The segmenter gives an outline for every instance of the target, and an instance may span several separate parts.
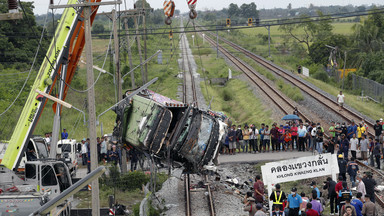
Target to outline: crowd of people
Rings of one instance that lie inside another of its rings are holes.
[[[108,137],[109,136],[105,135],[101,137],[97,137],[97,142],[98,162],[104,165],[108,163],[112,163],[116,166],[122,166],[122,152],[115,144],[108,142]],[[85,138],[81,141],[81,145],[78,150],[81,154],[82,160],[82,165],[87,165],[88,173],[90,172],[90,159],[91,161],[90,152],[90,138],[85,139]],[[127,157],[130,161],[131,167],[130,171],[135,171],[137,168],[138,156],[138,152],[134,149],[130,149],[127,153]]]
[[[229,128],[222,145],[221,153],[233,155],[237,153],[260,153],[298,150],[299,151],[315,151],[320,154],[323,153],[335,153],[337,148],[337,153],[342,153],[346,159],[349,150],[356,159],[356,152],[361,151],[362,159],[368,160],[368,152],[372,152],[371,164],[374,158],[380,168],[379,154],[380,156],[384,150],[382,145],[384,138],[383,120],[379,119],[374,127],[375,133],[374,137],[368,137],[368,126],[364,120],[356,124],[353,120],[347,123],[333,122],[328,130],[329,134],[328,138],[325,137],[325,130],[320,123],[314,123],[298,121],[287,121],[285,125],[281,124],[273,123],[271,127],[263,123],[259,128],[254,124],[245,124],[243,128],[241,125],[233,125]],[[381,144],[375,148],[376,144]]]
[[[278,128],[275,122],[270,130],[268,125],[262,124],[260,130],[253,125],[241,127],[232,126],[228,133],[228,147],[224,144],[224,152],[228,151],[230,155],[242,152],[248,153],[286,151],[296,149],[300,151],[314,151],[318,153],[328,153],[337,154],[339,169],[338,182],[333,181],[331,177],[324,181],[320,189],[314,180],[309,186],[311,192],[308,197],[304,192],[298,193],[297,188],[293,187],[288,195],[281,191],[281,186],[277,183],[273,192],[266,197],[264,185],[260,176],[256,176],[253,191],[245,196],[245,204],[244,211],[248,211],[250,215],[266,215],[263,208],[266,204],[265,200],[270,200],[274,203],[269,215],[276,216],[294,216],[303,215],[312,216],[325,215],[324,211],[329,205],[330,211],[329,215],[352,216],[374,216],[378,214],[375,208],[375,190],[376,182],[371,172],[361,172],[356,160],[359,155],[361,160],[368,165],[374,166],[379,170],[383,156],[384,127],[382,119],[376,121],[373,128],[375,133],[373,137],[368,135],[368,126],[363,120],[357,124],[352,120],[349,124],[332,122],[329,131],[329,138],[324,138],[324,129],[320,124],[297,122],[288,122]]]
[[[111,142],[109,142],[107,134],[101,137],[97,137],[97,152],[98,162],[104,164],[102,165],[107,165],[107,163],[111,163],[117,166],[122,166],[122,160],[121,149]],[[77,152],[81,155],[82,165],[87,166],[88,174],[90,171],[90,163],[91,159],[90,152],[90,138],[83,138],[77,147]],[[127,153],[127,160],[129,160],[131,165],[130,170],[133,171],[137,169],[137,165],[139,156],[139,152],[134,149],[130,149]],[[45,135],[45,140],[49,149],[51,144],[52,136],[52,132],[46,132]],[[61,139],[68,139],[69,136],[67,131],[64,128],[61,134]]]
[[[321,191],[316,182],[313,180],[306,190],[310,192],[308,196],[304,192],[298,193],[298,189],[294,186],[288,195],[282,191],[280,184],[276,184],[273,192],[266,197],[263,183],[259,175],[256,176],[253,187],[254,191],[246,193],[244,200],[244,211],[248,211],[250,216],[266,216],[267,214],[263,207],[266,205],[266,200],[272,201],[273,205],[269,215],[274,216],[296,216],[300,215],[307,216],[313,216],[328,215],[323,213],[329,204],[330,211],[329,215],[354,216],[377,216],[377,211],[375,207],[374,188],[376,184],[371,172],[365,172],[363,177],[359,175],[356,180],[358,187],[350,189],[346,180],[340,175],[337,182],[333,181],[330,176],[323,183]],[[347,166],[353,166],[351,163]]]

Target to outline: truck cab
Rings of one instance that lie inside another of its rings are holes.
[[[26,162],[35,160],[40,159],[45,159],[49,158],[49,154],[47,146],[47,144],[44,138],[40,137],[32,137],[34,138],[30,138],[25,151],[22,153],[22,157],[20,163],[18,167],[18,171],[24,171],[25,166]],[[1,161],[7,148],[8,144],[7,142],[2,142],[0,146],[0,163]]]
[[[0,168],[1,175],[0,176],[0,188],[2,192],[0,195],[0,203],[7,203],[0,206],[0,215],[29,215],[25,213],[30,213],[35,209],[43,205],[50,200],[60,195],[65,190],[71,186],[72,182],[68,167],[61,161],[57,161],[50,159],[45,159],[43,160],[29,161],[25,163],[25,171],[23,176],[19,175],[1,165]],[[71,199],[66,199],[60,206],[65,209],[70,207],[69,202],[70,204]]]
[[[59,140],[57,144],[57,158],[67,164],[67,165],[72,176],[76,173],[78,162],[79,152],[78,154],[77,148],[78,144],[75,139],[62,139],[64,140]]]

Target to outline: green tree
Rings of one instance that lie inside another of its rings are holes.
[[[93,32],[98,33],[103,33],[105,31],[104,27],[105,26],[99,23],[96,23],[92,25],[92,28]]]
[[[231,3],[229,6],[228,11],[228,15],[229,17],[233,17],[237,16],[240,12],[240,10],[237,4]]]
[[[3,64],[7,68],[11,68],[17,65],[22,65],[21,69],[26,69],[28,63],[32,62],[40,37],[42,31],[41,27],[36,25],[35,18],[33,12],[33,2],[21,2],[26,14],[22,20],[17,20],[1,21],[0,28],[0,59],[6,60],[7,64]],[[42,40],[42,49],[40,50],[37,62],[41,62],[45,54],[48,43],[47,37]],[[0,0],[0,13],[8,13],[7,0]]]
[[[253,3],[247,4],[242,4],[240,8],[241,16],[245,18],[258,18],[258,13],[256,4],[252,2]]]
[[[309,54],[311,53],[310,44],[318,40],[324,40],[332,35],[332,30],[333,28],[330,20],[324,20],[317,22],[312,20],[306,15],[301,15],[301,22],[295,24],[291,24],[281,25],[278,29],[289,35],[289,39],[297,42],[305,46]],[[319,10],[318,14],[320,17],[320,19],[326,17]]]
[[[348,38],[346,36],[338,34],[337,34],[324,38],[326,39],[322,40],[319,39],[314,42],[310,45],[309,52],[309,56],[312,61],[313,62],[317,64],[326,65],[328,62],[330,51],[326,46],[327,45],[335,47],[337,47],[341,50],[344,50],[348,48],[349,42]],[[338,61],[341,62],[343,61]]]
[[[375,52],[384,50],[384,14],[371,14],[362,23],[356,24],[353,26],[354,33],[353,37],[355,42],[355,48],[367,53],[371,52]]]

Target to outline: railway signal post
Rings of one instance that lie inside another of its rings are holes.
[[[253,26],[253,22],[252,24],[253,20],[252,18],[248,18],[248,26],[251,26],[249,27]]]
[[[231,23],[231,21],[228,17],[226,20],[226,26],[229,27],[230,27]]]

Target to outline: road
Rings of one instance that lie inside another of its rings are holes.
[[[276,152],[274,153],[270,152],[253,154],[249,153],[238,153],[235,155],[220,155],[218,159],[220,164],[227,163],[249,162],[268,161],[275,161],[287,159],[298,158],[298,157],[311,156],[313,152],[307,152],[309,151],[304,152],[292,151],[294,152],[287,151],[289,152]]]

